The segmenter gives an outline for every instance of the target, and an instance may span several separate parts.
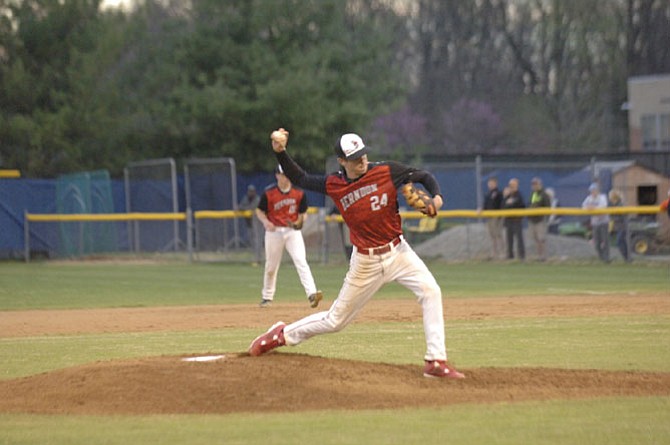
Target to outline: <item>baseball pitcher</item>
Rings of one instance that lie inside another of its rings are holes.
[[[438,183],[431,173],[394,162],[368,163],[368,149],[358,135],[351,133],[343,135],[338,139],[335,149],[341,171],[325,176],[308,174],[285,152],[289,133],[281,129],[271,133],[272,147],[280,164],[291,181],[301,187],[326,194],[333,199],[349,228],[353,251],[348,271],[338,297],[327,311],[317,313],[290,324],[278,322],[252,342],[249,348],[249,355],[257,356],[283,345],[296,345],[314,336],[339,331],[349,324],[363,307],[384,284],[395,281],[414,292],[422,308],[426,347],[423,376],[461,379],[465,376],[447,363],[441,289],[424,263],[403,238],[398,205],[398,189],[402,186],[408,203],[432,218],[443,203]],[[410,183],[421,183],[428,193],[415,187]]]

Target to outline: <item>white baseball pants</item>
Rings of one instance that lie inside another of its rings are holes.
[[[265,231],[265,251],[266,257],[264,275],[264,283],[262,293],[262,298],[268,300],[273,300],[275,294],[278,270],[280,266],[284,248],[287,250],[296,268],[299,278],[307,296],[311,295],[317,291],[315,283],[309,266],[306,259],[306,253],[304,241],[301,232],[287,227],[277,227],[274,232]]]
[[[426,360],[446,360],[447,356],[446,351],[442,299],[441,290],[434,277],[420,257],[414,252],[408,243],[403,241],[390,252],[382,255],[365,255],[358,253],[355,247],[350,262],[350,267],[338,296],[328,311],[316,313],[286,326],[284,330],[286,345],[296,345],[314,336],[339,331],[349,324],[363,307],[384,284],[395,281],[412,291],[422,306],[424,330],[427,348],[425,356]]]

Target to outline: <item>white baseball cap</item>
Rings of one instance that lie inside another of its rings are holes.
[[[348,133],[343,135],[339,138],[335,148],[336,155],[340,158],[351,160],[358,159],[367,154],[368,153],[368,149],[363,142],[362,138],[356,134],[352,133]]]

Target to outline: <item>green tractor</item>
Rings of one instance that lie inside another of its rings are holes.
[[[628,227],[630,239],[630,245],[633,252],[638,255],[646,255],[653,254],[657,250],[659,243],[657,236],[659,229],[659,224],[655,221],[645,220],[631,220]],[[565,236],[571,236],[585,239],[587,240],[591,238],[591,232],[590,223],[586,222],[573,221],[560,224],[558,228],[558,234]],[[612,244],[616,244],[615,236],[612,232],[611,240]]]
[[[630,245],[633,252],[639,255],[644,255],[653,254],[657,249],[659,244],[657,236],[659,229],[659,224],[655,221],[638,221],[634,220],[629,222],[630,241]]]

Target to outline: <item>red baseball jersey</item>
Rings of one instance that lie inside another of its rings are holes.
[[[407,182],[421,183],[432,196],[441,195],[439,185],[433,175],[426,171],[406,166],[396,162],[387,162],[369,163],[368,171],[362,176],[354,180],[349,179],[343,170],[326,176],[307,174],[285,151],[277,154],[277,158],[286,174],[292,182],[306,189],[326,194],[334,201],[350,230],[350,236],[352,244],[362,249],[379,247],[389,243],[402,234],[402,229],[398,206],[398,187]]]
[[[397,189],[393,182],[389,165],[380,164],[372,165],[366,174],[356,181],[348,181],[344,175],[338,174],[329,175],[326,180],[326,193],[334,202],[350,229],[350,236],[352,244],[360,248],[368,248],[380,246],[388,243],[402,234],[401,221],[398,210]]]
[[[300,213],[306,213],[308,206],[306,196],[302,190],[293,186],[285,193],[281,191],[276,184],[267,188],[261,197],[258,208],[266,214],[270,222],[279,227],[287,227],[289,222],[296,222]]]

